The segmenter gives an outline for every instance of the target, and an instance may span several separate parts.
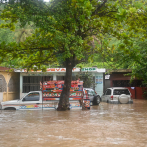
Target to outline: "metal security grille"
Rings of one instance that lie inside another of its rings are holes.
[[[65,76],[57,76],[57,80],[65,80]],[[77,79],[77,77],[76,76],[72,76],[72,81],[78,80]]]
[[[19,80],[17,76],[12,76],[9,81],[8,86],[9,92],[18,92],[19,90]]]
[[[53,79],[53,77],[51,76],[23,76],[23,93],[26,93],[30,91],[39,91],[40,89],[40,82],[43,81],[48,81]]]
[[[114,80],[113,83],[113,87],[140,87],[142,83],[142,81],[138,80],[134,80],[134,81],[130,83],[130,81],[128,80]]]
[[[3,75],[0,75],[0,92],[6,92],[7,90],[7,84],[5,79]]]
[[[57,80],[65,80],[65,76],[57,76]]]

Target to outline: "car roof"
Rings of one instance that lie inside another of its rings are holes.
[[[85,90],[94,90],[91,88],[82,88]]]
[[[127,89],[129,88],[121,87],[111,87],[109,88],[106,89]]]

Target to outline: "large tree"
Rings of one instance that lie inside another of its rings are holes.
[[[1,27],[8,27],[14,30],[14,23],[20,22],[22,27],[31,22],[36,26],[36,30],[31,37],[26,38],[26,40],[18,43],[14,42],[7,44],[5,42],[1,43],[0,48],[0,60],[1,62],[10,55],[14,58],[19,58],[24,59],[19,63],[24,67],[25,67],[29,70],[35,65],[40,69],[45,70],[43,64],[53,63],[58,60],[62,61],[63,64],[66,68],[65,84],[59,101],[58,110],[66,110],[69,105],[69,96],[71,84],[72,69],[81,61],[85,61],[85,59],[92,58],[92,55],[99,52],[102,48],[97,45],[98,40],[103,40],[106,34],[125,41],[122,43],[128,45],[129,35],[134,35],[141,30],[140,21],[143,23],[142,19],[144,15],[144,7],[143,3],[134,2],[133,0],[50,0],[48,4],[42,1],[44,0],[9,0],[8,2],[1,0],[1,4],[4,4],[4,9],[1,13],[0,18],[6,21],[7,23],[0,26]],[[133,22],[136,17],[138,18],[138,21]],[[122,44],[121,49],[126,50]],[[107,50],[107,47],[104,49]]]

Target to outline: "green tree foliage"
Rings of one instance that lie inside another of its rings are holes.
[[[16,28],[14,32],[14,37],[16,41],[16,42],[20,43],[18,42],[24,42],[25,41],[27,37],[31,36],[35,31],[35,27],[32,22],[30,25],[26,24],[23,28],[21,27],[20,23],[17,23],[15,27]]]
[[[79,73],[76,77],[78,79],[82,81],[83,81],[83,87],[88,88],[93,88],[94,89],[96,85],[95,82],[95,80],[92,74],[87,72],[83,72]]]
[[[3,27],[5,26],[7,22],[4,22],[6,21],[0,19],[0,27],[1,25],[0,34],[0,43],[5,42],[7,44],[11,42],[21,42],[25,41],[26,37],[30,36],[34,31],[35,33],[35,27],[31,21],[29,26],[27,23],[22,29],[20,22],[19,24],[19,22],[15,24],[14,23],[15,30],[11,31],[9,27]],[[19,63],[22,59],[20,58],[14,59],[12,55],[13,54],[7,53],[7,59],[6,57],[0,65],[1,66],[9,67],[14,68],[14,67],[17,68],[21,68],[20,64]],[[0,8],[0,15],[4,9],[4,5],[1,5]]]
[[[145,87],[147,84],[147,75],[146,70],[147,72],[147,41],[146,39],[143,41],[134,41],[134,46],[129,51],[131,52],[128,54],[123,54],[123,57],[122,55],[122,51],[117,53],[118,58],[121,57],[121,62],[119,62],[119,64],[123,63],[127,68],[132,69],[132,74],[131,72],[132,77],[132,81],[134,77],[138,77],[136,78],[143,80],[143,83]]]
[[[9,30],[11,29],[7,28],[3,28],[1,29],[0,30],[0,41],[1,43],[5,41],[7,43],[13,42],[14,40],[13,36],[13,32]],[[4,23],[4,21],[0,20],[0,25]]]
[[[36,65],[40,69],[45,70],[44,64],[51,64],[60,59],[66,68],[66,72],[65,85],[62,92],[58,108],[58,110],[67,110],[69,103],[69,94],[71,84],[72,68],[76,66],[77,63],[88,60],[91,61],[96,53],[101,53],[101,55],[105,55],[105,54],[113,51],[113,47],[108,49],[109,40],[105,40],[105,35],[113,36],[114,37],[122,42],[118,48],[125,53],[129,52],[128,46],[133,46],[133,42],[130,38],[138,37],[137,32],[143,33],[144,31],[143,27],[147,24],[144,21],[145,16],[144,15],[145,5],[141,2],[135,2],[132,0],[64,0],[52,0],[48,3],[44,3],[43,0],[9,0],[8,4],[7,2],[3,3],[5,7],[1,14],[0,18],[6,21],[6,23],[0,26],[2,28],[9,28],[14,31],[14,23],[20,22],[22,27],[31,22],[35,25],[37,29],[33,35],[29,37],[27,37],[25,41],[21,42],[12,42],[8,44],[4,43],[4,42],[0,44],[0,52],[3,51],[1,55],[0,61],[2,62],[9,55],[6,53],[9,53],[13,59],[18,58],[23,59],[20,65],[29,69]],[[100,39],[100,44],[95,42],[99,42]]]

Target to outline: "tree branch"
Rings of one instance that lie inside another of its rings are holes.
[[[92,16],[97,14],[98,10],[99,10],[104,6],[107,1],[108,0],[103,0],[103,3],[100,5],[95,6],[98,7],[96,9],[92,14]]]

